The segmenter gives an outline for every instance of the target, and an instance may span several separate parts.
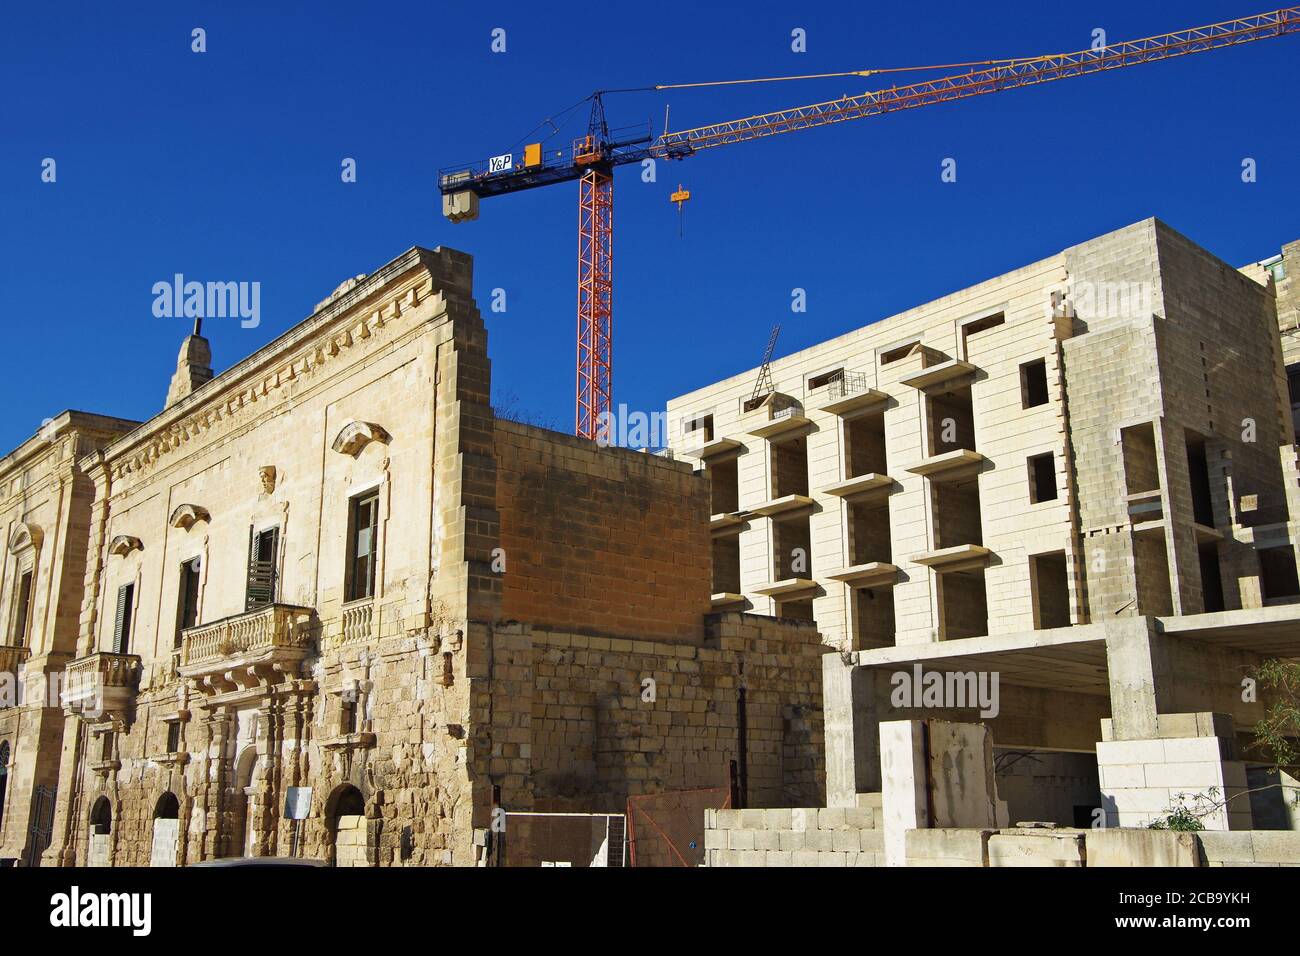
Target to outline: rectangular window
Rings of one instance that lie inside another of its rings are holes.
[[[196,626],[198,622],[198,605],[200,574],[200,561],[196,558],[182,563],[179,588],[178,619],[174,643],[175,648],[181,647],[184,630]]]
[[[1040,359],[1020,365],[1021,381],[1022,407],[1027,409],[1047,404],[1049,400],[1048,385],[1045,360]]]
[[[1058,499],[1057,486],[1053,454],[1049,452],[1028,459],[1031,503],[1039,503]]]
[[[246,610],[252,610],[275,603],[278,581],[277,565],[279,528],[273,528],[260,532],[250,531],[250,549],[246,596]]]
[[[347,579],[345,589],[345,601],[352,601],[370,598],[374,595],[376,562],[378,508],[379,500],[377,491],[350,500]]]
[[[174,754],[178,753],[180,749],[180,736],[181,726],[179,721],[173,720],[167,724],[167,754]]]
[[[114,629],[113,648],[112,652],[116,654],[125,654],[129,653],[132,625],[134,597],[134,583],[121,585],[118,590]]]
[[[26,646],[29,626],[33,574],[31,570],[24,571],[19,580],[15,597],[12,643],[16,646]]]

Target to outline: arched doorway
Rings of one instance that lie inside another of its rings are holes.
[[[255,828],[253,781],[257,760],[257,752],[253,746],[249,746],[239,756],[236,762],[230,797],[232,810],[231,817],[232,824],[227,852],[228,856],[252,856]]]
[[[155,807],[153,818],[152,845],[150,867],[174,867],[177,863],[179,839],[179,803],[175,795],[167,791],[159,799]]]
[[[339,867],[365,867],[370,865],[370,856],[368,844],[368,829],[365,816],[364,798],[357,788],[349,784],[343,784],[336,788],[326,803],[326,819],[328,831],[333,848],[333,863]]]
[[[100,796],[93,805],[89,820],[89,844],[88,865],[92,867],[110,867],[112,814],[110,803],[105,796]]]

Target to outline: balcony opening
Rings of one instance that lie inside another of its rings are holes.
[[[884,366],[903,359],[920,351],[922,347],[920,341],[916,340],[893,348],[881,353],[878,359],[878,365]]]
[[[1134,536],[1134,558],[1138,614],[1145,616],[1170,616],[1173,612],[1173,607],[1168,557],[1163,529]]]
[[[884,414],[865,414],[844,422],[845,452],[845,478],[852,478],[874,473],[883,475],[887,472]]]
[[[1217,543],[1209,542],[1199,546],[1198,552],[1204,611],[1208,613],[1220,612],[1226,609],[1219,555],[1219,549]]]
[[[1020,365],[1020,372],[1022,408],[1027,409],[1047,404],[1049,400],[1048,384],[1045,359],[1040,359]]]
[[[180,573],[177,625],[174,637],[174,648],[178,649],[182,646],[184,630],[196,626],[198,622],[198,607],[200,576],[200,558],[194,558],[181,564]]]
[[[979,569],[968,571],[953,571],[936,575],[936,586],[939,608],[939,640],[953,640],[988,635],[988,613],[984,571]]]
[[[812,578],[810,519],[806,517],[773,521],[773,580],[778,581],[793,578]]]
[[[805,436],[789,440],[771,443],[772,479],[772,492],[774,499],[793,494],[809,495],[807,440]]]
[[[936,550],[970,544],[983,546],[978,480],[974,477],[959,481],[931,483],[931,490],[933,506],[933,522],[934,546]]]
[[[934,456],[961,449],[976,451],[973,418],[973,405],[970,384],[953,386],[945,392],[930,394],[926,396],[929,455]]]
[[[1153,426],[1150,422],[1121,429],[1121,441],[1126,491],[1128,495],[1140,494],[1161,489],[1158,469]]]
[[[1034,629],[1050,629],[1070,626],[1071,619],[1066,556],[1063,551],[1030,556],[1031,587],[1034,605]]]
[[[712,543],[713,593],[725,593],[736,594],[741,593],[740,554],[740,535],[729,535],[714,537]]]
[[[785,619],[806,622],[814,622],[812,600],[807,599],[803,600],[779,602],[777,606],[777,616]]]
[[[1029,486],[1030,502],[1034,504],[1057,500],[1058,494],[1056,472],[1053,453],[1049,452],[1028,458]]]
[[[1261,549],[1257,552],[1260,568],[1260,582],[1264,605],[1290,603],[1294,603],[1300,596],[1300,577],[1298,577],[1293,547],[1288,545],[1279,547]]]
[[[848,503],[848,548],[849,564],[854,566],[874,562],[892,563],[892,545],[888,501],[873,505]]]
[[[1186,432],[1186,446],[1193,511],[1193,519],[1197,523],[1212,529],[1215,525],[1211,489],[1211,482],[1205,442],[1202,437],[1191,432]]]
[[[739,511],[738,457],[730,460],[709,465],[707,469],[711,484],[711,515],[728,514]]]
[[[962,343],[962,356],[969,360],[969,338],[982,332],[1005,325],[1005,317],[1003,313],[998,313],[993,315],[968,322],[961,327]]]
[[[854,606],[854,631],[853,650],[859,650],[894,646],[896,639],[896,627],[893,588],[856,589],[852,591]]]
[[[809,391],[816,390],[832,383],[843,381],[844,377],[844,371],[843,366],[807,379],[807,387]]]

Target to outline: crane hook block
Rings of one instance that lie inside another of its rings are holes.
[[[679,183],[678,189],[670,195],[670,202],[674,202],[678,204],[680,209],[680,203],[687,201],[691,198],[691,194],[689,190],[685,190]]]

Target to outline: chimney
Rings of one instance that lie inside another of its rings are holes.
[[[208,340],[201,335],[201,318],[195,320],[194,332],[184,340],[179,353],[176,370],[171,380],[165,407],[169,407],[186,397],[202,385],[213,378],[213,370],[211,366],[211,349]]]

